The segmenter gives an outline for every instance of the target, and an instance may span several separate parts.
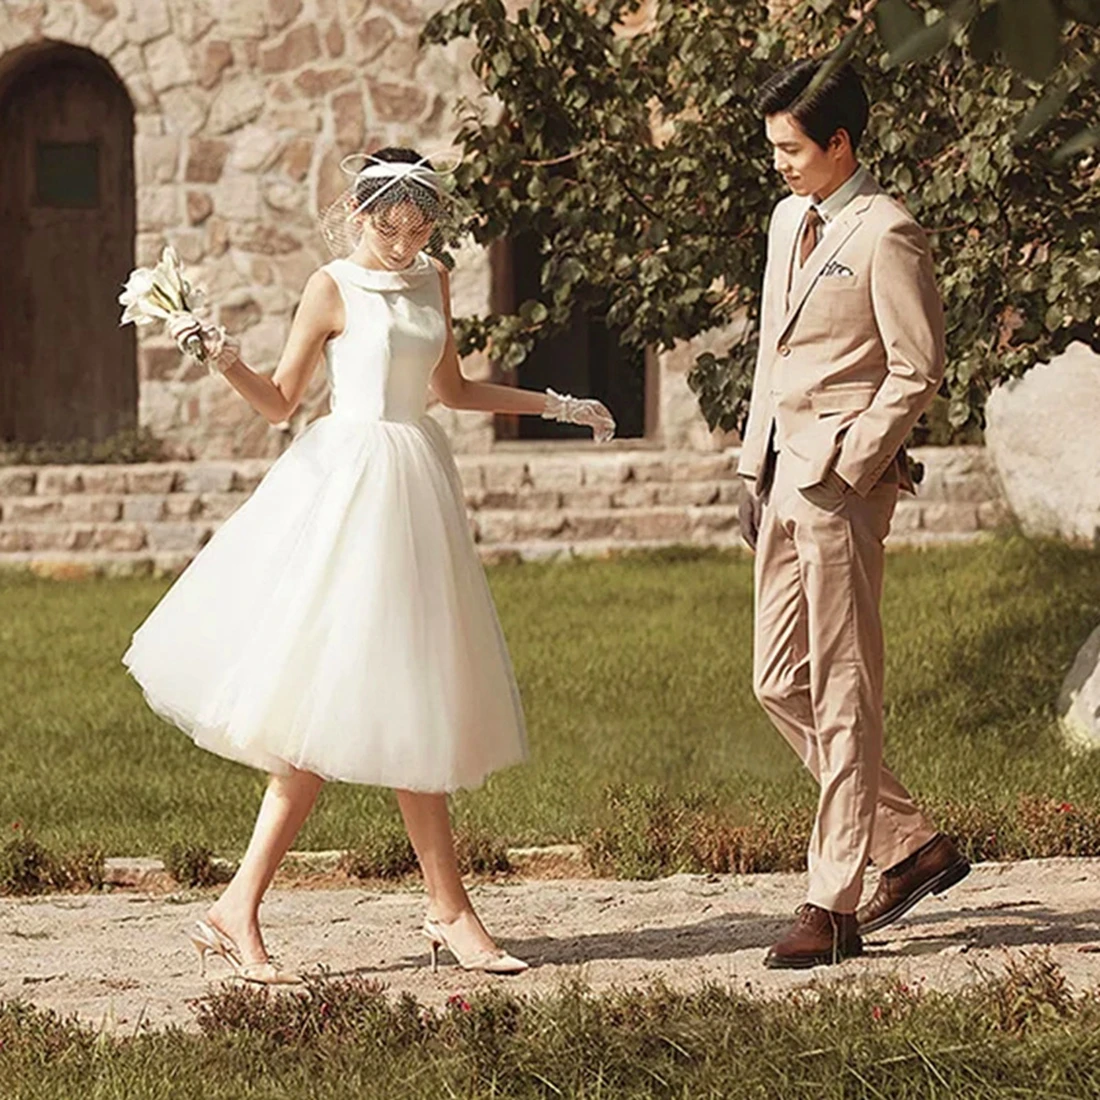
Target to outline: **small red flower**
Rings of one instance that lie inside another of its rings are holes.
[[[1075,808],[1072,803],[1066,802],[1061,802],[1057,808],[1057,812],[1063,814],[1071,814],[1075,812]]]
[[[447,1001],[447,1005],[452,1008],[457,1009],[463,1012],[467,1012],[471,1011],[471,1006],[460,994],[452,994]]]
[[[328,1016],[330,1012],[330,1005],[326,1002],[322,1002],[320,1006],[320,1014],[323,1016]]]
[[[875,1005],[872,1010],[872,1017],[875,1022],[881,1022],[883,1016],[883,1012],[881,1006]]]
[[[12,830],[21,830],[21,822],[16,821],[12,823]]]

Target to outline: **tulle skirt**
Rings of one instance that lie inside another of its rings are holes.
[[[123,660],[153,709],[211,752],[281,775],[292,765],[331,779],[440,793],[479,785],[489,773],[526,758],[525,722],[509,655],[468,525],[461,482],[444,432],[427,414],[416,421],[378,421],[335,413],[314,421],[274,463],[251,497],[218,529],[134,634]]]

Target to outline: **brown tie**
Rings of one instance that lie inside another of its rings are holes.
[[[806,213],[802,235],[800,241],[800,266],[804,266],[819,241],[823,219],[815,207],[811,206]]]

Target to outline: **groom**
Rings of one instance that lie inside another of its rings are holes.
[[[861,936],[895,921],[928,893],[940,893],[967,875],[970,865],[946,837],[934,831],[882,760],[884,651],[879,607],[884,569],[884,544],[899,490],[914,491],[902,442],[937,392],[944,370],[944,320],[926,237],[904,208],[885,194],[855,156],[870,111],[865,91],[851,66],[839,68],[806,102],[799,99],[822,62],[804,59],[774,76],[762,88],[757,101],[777,169],[793,193],[777,204],[770,224],[763,292],[759,354],[739,470],[749,487],[741,528],[755,552],[754,690],[762,706],[820,784],[820,799],[808,853],[809,892],[793,926],[769,951],[764,965],[800,969],[861,954]],[[857,912],[868,860],[881,872],[877,891]]]

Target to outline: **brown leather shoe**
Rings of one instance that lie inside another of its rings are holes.
[[[970,863],[946,836],[939,833],[917,851],[882,874],[875,892],[871,899],[857,911],[857,917],[860,933],[865,934],[877,931],[898,919],[929,893],[940,894],[963,879],[970,871]]]
[[[768,951],[763,964],[769,968],[791,968],[800,969],[837,963],[844,959],[861,955],[863,950],[855,915],[850,913],[835,913],[806,902],[798,911],[798,919],[788,932]]]

